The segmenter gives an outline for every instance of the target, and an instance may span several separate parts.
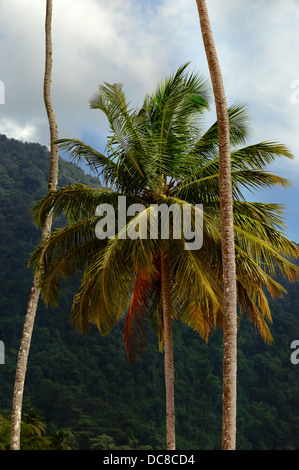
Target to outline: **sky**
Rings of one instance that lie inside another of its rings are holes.
[[[189,71],[195,70],[210,78],[203,46],[195,0],[53,0],[52,38],[53,44],[52,100],[60,138],[79,138],[103,152],[108,132],[107,122],[98,110],[89,110],[89,99],[96,91],[99,84],[121,82],[128,99],[138,106],[142,104],[144,95],[154,90],[157,84],[184,63],[190,62]],[[249,144],[269,140],[284,143],[294,155],[294,160],[280,159],[268,169],[292,181],[289,189],[279,188],[258,193],[254,198],[263,202],[281,203],[286,206],[287,235],[293,240],[299,242],[299,63],[298,59],[299,41],[299,0],[207,0],[211,24],[223,77],[228,106],[237,102],[247,107],[252,122]],[[0,133],[19,140],[39,143],[49,147],[49,130],[43,99],[44,48],[44,24],[46,0],[0,0]],[[213,105],[206,125],[216,120]]]

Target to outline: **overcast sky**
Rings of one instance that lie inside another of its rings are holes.
[[[106,123],[99,111],[89,110],[89,100],[101,82],[121,82],[128,97],[137,105],[142,103],[144,94],[153,90],[158,82],[184,62],[191,62],[190,71],[194,69],[209,77],[201,36],[195,0],[53,0],[53,64],[52,99],[60,137],[79,138],[103,151],[107,132]],[[225,86],[228,105],[238,102],[246,105],[253,121],[250,142],[273,140],[284,143],[291,149],[295,157],[293,161],[279,160],[271,170],[293,181],[292,188],[264,192],[258,195],[259,200],[286,204],[289,238],[299,242],[299,62],[299,0],[207,0],[208,8]],[[44,42],[44,23],[46,0],[0,0],[0,79],[5,85],[5,104],[0,104],[0,133],[21,140],[49,145],[49,130],[43,100]]]

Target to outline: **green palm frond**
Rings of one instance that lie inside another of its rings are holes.
[[[156,152],[158,156],[156,163],[158,170],[158,174],[179,174],[183,171],[187,171],[189,163],[186,162],[186,150],[189,148],[197,134],[197,129],[195,125],[199,117],[208,107],[209,92],[210,88],[203,77],[195,73],[188,75],[186,72],[187,63],[179,68],[177,72],[169,77],[164,82],[160,84],[155,92],[151,95],[147,95],[143,105],[145,111],[149,118],[151,124],[150,129],[152,140],[156,141]]]
[[[258,330],[261,336],[266,343],[273,343],[273,338],[271,334],[269,326],[267,322],[271,322],[271,315],[267,298],[262,290],[263,289],[257,289],[253,294],[248,292],[248,286],[244,287],[240,282],[237,283],[238,303],[241,315],[247,312],[247,316],[254,325]],[[266,322],[265,317],[268,317]]]
[[[78,319],[77,314],[83,306],[82,301],[88,301],[89,310],[83,310],[86,312],[84,318],[88,318],[97,324],[101,332],[105,332],[116,323],[110,322],[109,318],[118,319],[124,315],[128,307],[130,298],[134,285],[136,273],[140,271],[150,274],[155,271],[152,261],[159,248],[159,240],[151,240],[149,236],[143,239],[139,237],[133,240],[133,231],[137,222],[141,225],[146,224],[146,230],[149,230],[149,224],[147,224],[148,214],[148,209],[131,218],[125,227],[114,238],[107,241],[105,248],[93,260],[84,273],[81,290],[83,292],[77,298],[73,311],[72,318]],[[89,293],[87,299],[84,295],[84,290],[88,290]],[[122,239],[125,230],[129,235]]]
[[[255,144],[242,148],[235,150],[231,153],[231,161],[232,169],[263,169],[267,165],[271,164],[276,158],[282,156],[291,159],[293,158],[293,154],[290,151],[285,145],[278,143],[270,141],[266,141]]]
[[[174,193],[178,198],[184,199],[194,204],[199,203],[209,206],[217,203],[219,206],[219,173],[215,174],[210,172],[215,171],[218,166],[218,161],[214,161],[208,167],[193,173],[193,175],[185,179],[176,189]],[[236,171],[232,170],[232,191],[234,200],[245,200],[242,190],[246,189],[251,192],[261,189],[270,188],[274,186],[279,185],[285,188],[289,186],[290,182],[285,178],[260,170],[240,170]]]
[[[237,236],[242,238],[243,247],[246,247],[246,252],[250,254],[270,275],[275,277],[280,273],[292,282],[298,277],[299,271],[299,267],[280,254],[275,248],[258,237],[240,228],[235,226],[235,232]]]
[[[70,319],[71,323],[82,333],[89,332],[92,324],[95,324],[100,332],[102,336],[109,334],[115,326],[119,319],[119,315],[111,315],[110,311],[107,311],[105,301],[103,297],[103,293],[100,289],[97,293],[96,299],[98,302],[94,302],[95,283],[99,276],[92,276],[89,267],[85,272],[79,289],[74,297]]]
[[[242,190],[246,189],[252,192],[257,189],[268,188],[277,185],[288,187],[291,182],[287,179],[262,170],[267,164],[271,163],[276,157],[283,156],[288,158],[292,158],[290,151],[283,145],[272,142],[263,142],[258,144],[252,145],[232,152],[231,157],[233,199],[244,200]],[[191,202],[192,194],[196,196],[192,203],[201,202],[207,205],[212,204],[215,200],[219,200],[219,158],[214,149],[209,148],[208,154],[203,153],[204,159],[198,161],[198,168],[193,168],[192,174],[181,181],[176,190],[176,195]]]
[[[106,241],[98,240],[95,235],[95,225],[99,218],[94,218],[87,220],[81,221],[53,231],[51,235],[39,245],[31,255],[29,261],[28,266],[34,268],[36,272],[40,271],[41,279],[41,293],[44,300],[51,305],[58,305],[58,297],[61,291],[61,280],[68,281],[72,276],[82,274],[88,264],[91,257],[100,252],[104,248]]]
[[[251,290],[258,289],[264,287],[272,297],[281,297],[285,292],[285,290],[281,284],[272,277],[264,268],[260,263],[244,250],[236,244],[235,246],[236,250],[236,261],[238,261],[237,272],[237,278],[240,283],[241,281],[244,287],[245,285],[249,293]],[[248,281],[250,278],[250,282]],[[297,273],[298,276],[298,270]]]
[[[234,222],[236,226],[250,234],[251,234],[269,244],[270,247],[274,247],[281,255],[290,259],[299,257],[299,250],[296,244],[287,239],[284,233],[286,226],[283,215],[284,206],[278,204],[274,204],[253,202],[241,201],[234,201]],[[246,235],[244,235],[242,239],[246,239]]]
[[[116,212],[118,209],[118,197],[124,197],[124,194],[114,191],[106,189],[102,189],[92,188],[82,184],[73,184],[59,189],[46,195],[43,199],[34,204],[30,212],[33,220],[39,225],[43,226],[49,213],[53,210],[53,217],[58,217],[64,214],[68,216],[70,223],[89,218],[94,217],[98,205],[105,204],[109,204]],[[133,196],[128,195],[126,198],[126,205],[137,203],[141,200]]]
[[[205,166],[207,161],[213,160],[218,157],[218,123],[216,121],[204,132],[191,148],[186,160],[195,162],[195,168]],[[250,120],[246,107],[235,104],[228,108],[228,112],[230,129],[230,140],[232,146],[241,145],[245,143],[248,135],[248,123]]]
[[[128,109],[125,95],[121,84],[110,85],[106,83],[103,85],[99,86],[99,91],[90,99],[90,105],[91,109],[100,109],[105,113],[109,121],[112,133],[112,136],[108,143],[107,149],[110,157],[115,157],[122,158],[131,174],[132,179],[135,171],[142,182],[145,178],[143,167],[143,163],[145,163],[150,155],[150,142],[145,131],[147,122],[143,115],[137,111]],[[140,155],[148,157],[143,161],[140,159]]]
[[[77,139],[60,139],[55,142],[60,150],[66,153],[70,160],[78,164],[85,163],[89,166],[91,170],[95,172],[99,175],[103,175],[106,182],[111,180],[111,176],[116,172],[116,164],[109,158],[100,152],[91,147],[83,142]]]

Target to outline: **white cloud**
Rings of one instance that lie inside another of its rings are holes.
[[[30,124],[24,125],[26,126],[19,125],[15,122],[9,119],[2,119],[0,122],[0,134],[5,134],[10,138],[14,138],[18,140],[23,141],[31,142],[37,138],[37,126]]]

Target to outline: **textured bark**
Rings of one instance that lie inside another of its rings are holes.
[[[235,251],[234,243],[232,190],[230,152],[229,121],[225,94],[220,66],[218,60],[209,19],[207,6],[205,0],[196,0],[204,45],[212,83],[215,101],[218,125],[219,151],[220,202],[221,216],[222,248],[224,295],[223,359],[223,411],[222,450],[235,450],[236,442],[236,406],[237,350],[237,315],[236,282]]]
[[[11,450],[20,450],[20,435],[23,395],[25,379],[33,329],[40,292],[38,275],[36,274],[33,279],[32,286],[28,303],[19,352],[15,379],[14,388],[12,409],[11,428],[11,439],[10,446]],[[47,0],[45,26],[46,45],[45,62],[44,87],[44,100],[49,123],[51,144],[50,149],[50,163],[48,191],[52,191],[56,189],[58,176],[58,150],[57,145],[51,143],[58,139],[58,134],[55,116],[51,102],[50,88],[51,84],[52,60],[51,26],[52,22],[52,0]],[[50,213],[42,230],[41,241],[51,233],[52,217]]]
[[[56,120],[51,100],[51,87],[52,65],[52,34],[51,30],[52,22],[52,0],[47,0],[45,27],[45,38],[46,42],[45,46],[46,50],[45,55],[45,63],[44,86],[44,101],[49,123],[50,137],[51,142],[50,153],[49,183],[48,188],[49,192],[56,189],[58,178],[58,146],[52,143],[58,139],[58,133]],[[48,229],[51,230],[51,223]],[[52,224],[52,218],[50,215],[51,222]]]
[[[169,268],[168,253],[164,252],[161,256],[161,266],[162,288],[163,317],[164,327],[165,360],[165,377],[166,399],[166,428],[167,450],[175,450],[175,416],[174,393],[174,364],[173,351],[172,328],[171,301],[170,292],[170,281]]]

